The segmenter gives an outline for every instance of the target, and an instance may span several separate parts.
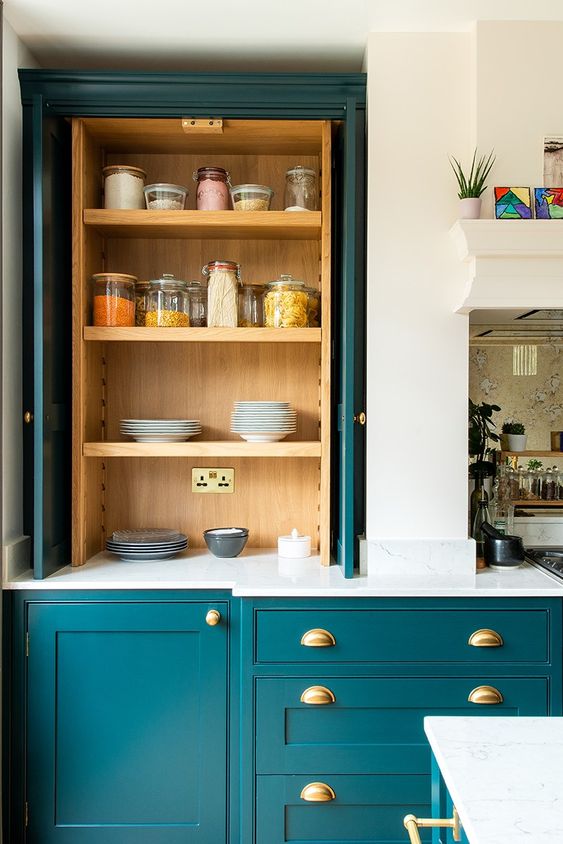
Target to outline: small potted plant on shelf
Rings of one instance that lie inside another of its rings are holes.
[[[525,432],[525,426],[520,422],[512,420],[508,420],[503,423],[502,430],[502,434],[507,436],[508,451],[520,452],[525,450],[526,446],[527,436]]]
[[[490,152],[488,156],[484,155],[477,158],[477,148],[473,154],[469,175],[466,175],[460,162],[452,155],[450,162],[458,184],[459,212],[459,219],[479,219],[481,211],[481,196],[487,187],[485,182],[495,162],[494,150]]]

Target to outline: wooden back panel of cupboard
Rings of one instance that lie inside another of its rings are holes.
[[[73,434],[73,563],[80,564],[103,548],[106,534],[118,527],[174,524],[189,534],[193,547],[203,546],[202,529],[243,519],[252,532],[253,545],[273,547],[277,535],[295,525],[312,536],[314,547],[321,548],[322,562],[329,563],[330,527],[330,227],[331,123],[273,122],[253,121],[233,122],[234,136],[192,139],[177,135],[176,120],[73,120],[74,203],[73,332],[74,411]],[[240,262],[245,282],[265,282],[285,271],[322,290],[322,344],[104,343],[83,341],[83,327],[90,324],[90,276],[99,271],[129,272],[142,279],[170,272],[183,279],[200,278],[201,265],[219,256]],[[256,181],[273,186],[277,196],[272,208],[283,208],[284,175],[287,169],[298,162],[321,170],[322,230],[321,240],[160,239],[143,237],[103,236],[83,222],[83,209],[101,207],[101,168],[107,163],[132,163],[147,169],[147,180],[172,181],[190,186],[191,171],[208,163],[227,167],[237,182]],[[133,458],[84,458],[83,443],[119,440],[119,418],[161,416],[202,418],[205,433],[198,439],[226,441],[236,439],[229,429],[229,413],[235,399],[281,399],[291,401],[299,413],[298,432],[287,440],[321,440],[321,460],[310,458]],[[191,470],[194,465],[236,465],[236,495],[191,495]]]

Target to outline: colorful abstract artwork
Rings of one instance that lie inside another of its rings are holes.
[[[535,207],[536,219],[563,219],[563,188],[534,188]]]
[[[531,191],[529,187],[494,187],[495,203],[495,217],[498,219],[532,219]]]

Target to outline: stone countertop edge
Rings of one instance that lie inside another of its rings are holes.
[[[466,836],[470,844],[560,844],[563,839],[563,782],[561,776],[563,761],[563,717],[427,716],[424,720],[424,728],[446,786],[457,810]]]
[[[31,571],[3,583],[4,590],[222,590],[231,591],[234,597],[563,597],[563,582],[527,563],[514,571],[501,573],[485,570],[478,572],[472,585],[456,584],[455,577],[447,576],[408,578],[403,575],[393,578],[387,574],[378,576],[368,575],[345,579],[338,566],[322,567],[317,556],[302,560],[283,560],[273,551],[250,549],[236,559],[219,559],[202,550],[186,551],[173,560],[137,563],[119,561],[105,553],[97,554],[85,566],[64,568],[43,580],[34,580]]]

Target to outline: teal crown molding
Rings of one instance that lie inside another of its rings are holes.
[[[19,69],[22,103],[25,107],[32,104],[33,95],[41,95],[46,110],[59,115],[100,116],[139,116],[172,117],[185,115],[188,109],[190,116],[209,116],[213,114],[227,118],[243,117],[313,119],[345,119],[352,100],[356,110],[366,109],[366,75],[361,73],[191,73],[171,73]]]

